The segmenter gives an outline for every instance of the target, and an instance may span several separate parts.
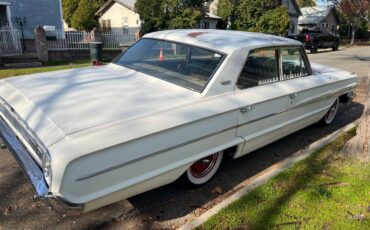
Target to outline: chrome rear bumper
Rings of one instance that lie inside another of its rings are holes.
[[[30,155],[26,149],[14,133],[5,122],[1,116],[0,118],[0,136],[22,169],[22,170],[29,180],[33,186],[36,191],[36,196],[42,198],[40,197],[45,197],[49,194],[49,189],[47,183],[45,182],[43,172],[37,164]]]

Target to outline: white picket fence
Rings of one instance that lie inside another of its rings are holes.
[[[115,49],[125,47],[132,45],[135,41],[135,35],[129,34],[124,34],[106,33],[102,33],[103,50],[104,49]]]
[[[94,36],[94,33],[90,32],[74,31],[65,32],[61,30],[57,30],[55,31],[47,31],[46,33],[47,41],[47,45],[49,50],[86,50],[90,49],[89,43],[94,42],[97,40]],[[122,49],[123,46],[129,46],[135,42],[135,35],[129,34],[107,33],[102,33],[101,38],[103,45],[103,49]]]
[[[6,29],[1,29],[0,32],[0,56],[4,56],[21,55],[22,53],[22,46],[20,33],[18,30]]]

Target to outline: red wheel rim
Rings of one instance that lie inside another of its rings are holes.
[[[216,162],[218,157],[218,153],[213,155],[202,159],[194,163],[190,168],[191,173],[194,177],[199,178],[203,177],[209,173],[213,168]]]

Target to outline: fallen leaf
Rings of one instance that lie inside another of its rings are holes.
[[[351,215],[352,218],[358,220],[365,220],[366,218],[367,217],[363,214],[354,214],[349,211],[346,212],[350,215]]]
[[[348,186],[351,184],[344,182],[333,182],[331,183],[321,184],[321,186],[325,186],[336,187],[341,187]]]
[[[279,226],[292,225],[297,225],[295,226],[299,225],[297,226],[301,225],[301,222],[299,221],[295,221],[291,222],[288,222],[276,224],[273,226],[281,227]]]
[[[4,212],[4,215],[7,216],[11,215],[12,211],[12,206],[11,208],[10,206],[6,208]]]
[[[365,215],[363,214],[358,214],[360,215],[355,215],[351,216],[354,218],[352,219],[362,220],[366,219]]]
[[[215,193],[222,194],[223,191],[221,187],[218,186],[212,190],[212,193]]]
[[[325,230],[329,230],[330,228],[330,223],[326,222],[323,226],[323,228],[321,229]]]
[[[324,170],[323,170],[321,174],[323,177],[328,177],[334,179],[335,177],[328,172]]]

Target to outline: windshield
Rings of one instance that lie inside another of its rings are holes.
[[[189,89],[199,92],[202,92],[223,59],[224,55],[205,49],[173,42],[154,39],[142,39],[131,47],[118,58],[115,63],[116,64],[141,72],[151,76],[177,85]]]

